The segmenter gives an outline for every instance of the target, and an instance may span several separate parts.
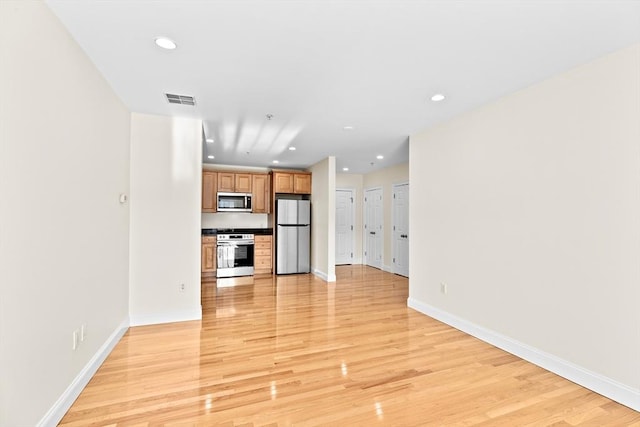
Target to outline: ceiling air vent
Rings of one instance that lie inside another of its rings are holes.
[[[190,96],[171,94],[165,94],[167,99],[169,103],[173,104],[177,104],[193,106],[195,105],[195,101],[194,97]]]

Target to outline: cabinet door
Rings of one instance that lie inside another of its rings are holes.
[[[203,171],[202,178],[202,212],[216,212],[216,203],[217,181],[217,172]]]
[[[235,192],[246,193],[251,193],[252,189],[252,179],[251,174],[245,173],[235,173],[235,182],[234,184]]]
[[[294,193],[301,194],[311,194],[311,174],[301,174],[295,173],[293,179],[294,177]]]
[[[227,172],[218,172],[217,183],[217,190],[220,192],[235,192],[235,174]]]
[[[270,194],[269,175],[265,174],[254,174],[252,177],[252,213],[270,213]]]
[[[293,183],[293,174],[290,173],[274,172],[273,176],[274,182],[274,193],[293,193],[294,188]]]
[[[201,273],[214,273],[216,270],[216,242],[210,243],[202,243],[202,252]]]

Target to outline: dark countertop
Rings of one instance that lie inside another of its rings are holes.
[[[273,228],[220,228],[218,229],[202,229],[202,235],[215,235],[225,233],[243,234],[266,235],[273,235]]]

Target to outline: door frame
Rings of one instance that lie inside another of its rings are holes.
[[[395,226],[395,200],[392,196],[391,209],[392,245],[391,244],[392,260],[392,271],[394,274],[398,274],[396,270],[396,264],[394,260],[396,257],[396,251],[393,233],[396,231],[392,228]],[[401,181],[403,182],[392,183],[392,195],[394,195],[396,187],[404,185],[409,185],[409,181]],[[410,230],[410,222],[409,225]],[[406,213],[409,214],[409,212]]]
[[[351,193],[352,203],[351,221],[352,225],[351,234],[351,252],[353,255],[351,258],[351,264],[354,265],[355,255],[355,230],[356,220],[355,222],[356,214],[356,210],[355,203],[357,195],[357,192],[355,188],[336,188],[336,192],[339,191],[348,191]]]
[[[380,190],[381,198],[382,196],[381,229],[382,234],[381,243],[381,254],[380,266],[373,268],[378,268],[383,271],[385,271],[384,266],[384,240],[385,236],[384,219],[384,188],[381,186],[372,187],[363,189],[363,195],[362,199],[363,203],[363,217],[362,230],[363,234],[362,251],[362,255],[363,265],[367,266],[371,266],[367,261],[367,256],[365,255],[367,247],[368,231],[364,228],[367,224],[367,204],[366,197],[368,191]]]

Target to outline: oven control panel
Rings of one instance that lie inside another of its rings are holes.
[[[217,240],[218,242],[223,241],[246,240],[254,240],[254,234],[218,234],[217,236]]]

